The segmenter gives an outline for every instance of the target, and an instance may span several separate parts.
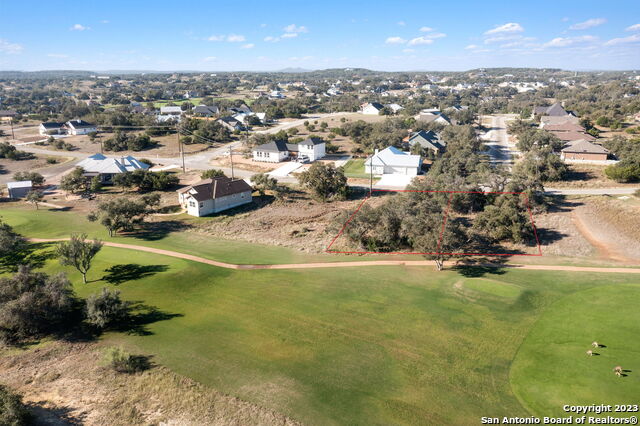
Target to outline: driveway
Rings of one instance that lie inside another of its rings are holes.
[[[293,161],[289,161],[291,162],[287,162],[278,168],[272,171],[267,173],[269,175],[273,177],[285,177],[294,171],[302,167],[303,164]]]

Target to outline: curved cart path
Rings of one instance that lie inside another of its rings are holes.
[[[103,241],[104,246],[134,250],[178,258],[206,264],[227,269],[244,270],[253,270],[268,269],[272,270],[285,269],[303,269],[326,268],[353,267],[376,266],[434,266],[433,261],[427,260],[408,261],[402,260],[392,260],[330,262],[304,263],[294,264],[235,264],[217,261],[198,256],[162,249],[144,246]],[[501,268],[507,268],[531,270],[550,271],[589,272],[614,273],[640,274],[640,268],[610,267],[590,267],[555,265],[540,265],[506,264],[502,265],[486,264],[481,266]],[[30,238],[29,241],[38,243],[43,242],[56,242],[69,240],[68,238],[52,239]],[[455,266],[455,262],[447,262],[446,266],[450,267]]]

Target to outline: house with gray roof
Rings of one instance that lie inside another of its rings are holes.
[[[430,130],[429,131],[421,130],[411,134],[402,140],[410,147],[412,147],[418,144],[423,148],[431,150],[436,153],[440,153],[444,151],[446,147],[446,143],[440,139],[439,135],[435,132]]]
[[[576,160],[589,162],[593,161],[598,162],[606,162],[609,152],[607,149],[602,146],[586,140],[575,140],[568,143],[561,151],[561,159],[565,161],[570,160]]]
[[[275,163],[284,161],[290,158],[302,157],[306,157],[311,161],[315,161],[326,156],[326,145],[325,141],[319,138],[308,138],[296,144],[290,144],[283,141],[273,141],[253,148],[252,152],[254,161],[263,162],[273,162]]]
[[[194,216],[204,216],[216,213],[246,204],[252,203],[252,188],[246,181],[239,179],[232,179],[225,176],[202,180],[197,183],[177,191],[180,205],[187,210],[188,214]]]
[[[33,184],[32,186],[32,181],[28,180],[29,181],[21,181],[9,182],[7,183],[8,195],[10,199],[17,199],[26,197],[28,193],[32,190]]]
[[[392,146],[380,151],[376,150],[374,155],[365,160],[365,172],[377,175],[382,175],[391,174],[396,175],[415,176],[419,174],[421,168],[422,162],[421,156],[417,155],[413,155]]]
[[[139,170],[146,170],[151,167],[147,164],[142,162],[131,156],[116,158],[105,157],[103,154],[97,153],[77,163],[76,166],[83,169],[87,177],[99,176],[102,184],[111,184],[114,175]]]
[[[193,115],[198,116],[207,117],[211,117],[216,115],[220,113],[220,111],[218,107],[214,105],[210,106],[204,105],[197,105],[192,111]]]

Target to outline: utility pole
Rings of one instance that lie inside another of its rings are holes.
[[[13,125],[13,117],[10,117],[10,122],[12,135],[12,139],[15,140],[14,130]]]
[[[370,188],[369,197],[373,196],[372,195],[373,176],[373,155],[370,159]]]
[[[234,170],[233,159],[233,155],[232,146],[230,146],[229,149],[229,154],[231,165],[231,178],[233,181],[234,177]]]
[[[177,122],[176,127],[177,137],[179,153],[181,157],[182,163],[182,170],[184,174],[186,171],[185,163],[184,150],[183,145],[180,139],[180,134],[179,125]]]

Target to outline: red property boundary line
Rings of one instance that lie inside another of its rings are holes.
[[[537,230],[528,198],[524,192],[494,192],[472,191],[446,191],[424,190],[396,190],[374,189],[373,192],[413,192],[436,193],[446,193],[450,194],[444,216],[441,230],[438,241],[436,252],[389,252],[367,251],[347,251],[331,250],[331,248],[338,238],[343,235],[346,228],[365,203],[371,198],[372,194],[367,195],[352,214],[348,218],[337,235],[332,240],[325,250],[326,253],[345,254],[376,254],[399,255],[448,255],[471,256],[542,256],[542,252]],[[440,252],[440,249],[446,225],[453,195],[457,193],[476,194],[501,194],[524,195],[526,207],[530,218],[536,243],[538,248],[538,254],[522,253],[478,253],[456,252]]]

